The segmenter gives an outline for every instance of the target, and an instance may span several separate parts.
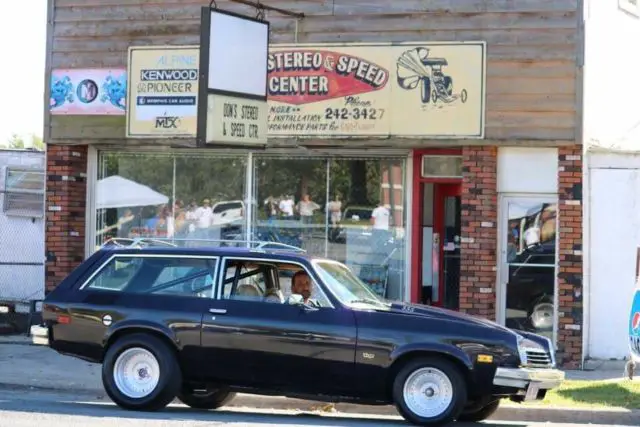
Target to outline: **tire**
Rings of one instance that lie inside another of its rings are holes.
[[[477,410],[468,412],[464,411],[457,417],[457,421],[466,422],[479,422],[487,419],[496,412],[500,403],[499,399],[492,402]]]
[[[424,357],[410,361],[401,368],[393,381],[393,399],[399,413],[410,423],[421,426],[437,426],[447,424],[455,420],[462,411],[467,401],[467,385],[461,372],[454,364],[440,357]],[[412,388],[423,388],[413,396],[407,392]],[[426,401],[426,393],[436,393],[431,396],[432,402]],[[420,376],[423,376],[422,381],[432,381],[432,384],[420,384]],[[434,407],[438,403],[435,399],[441,399],[439,407]],[[428,385],[435,385],[435,390]],[[443,390],[439,390],[438,384]]]
[[[187,385],[184,385],[178,395],[178,399],[188,406],[195,409],[217,409],[224,406],[234,398],[236,394],[235,392],[230,392],[225,388],[210,390],[203,392],[197,392]]]
[[[102,366],[102,378],[104,389],[113,402],[124,409],[142,411],[156,411],[164,408],[174,399],[180,390],[182,382],[181,370],[173,350],[159,338],[152,335],[141,333],[135,333],[119,339],[108,348]],[[141,366],[138,371],[131,371],[129,376],[149,375],[151,383],[146,385],[151,390],[134,390],[135,384],[130,380],[123,378],[123,373],[128,369],[133,370],[136,362]],[[142,369],[146,371],[141,374]]]

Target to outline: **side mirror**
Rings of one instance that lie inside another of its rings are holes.
[[[304,303],[304,299],[302,295],[298,294],[292,294],[288,297],[287,301],[287,305],[303,305]]]

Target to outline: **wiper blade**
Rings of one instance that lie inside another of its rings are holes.
[[[351,300],[348,302],[352,304],[355,303],[363,303],[380,305],[384,305],[384,303],[380,301],[372,299],[362,298],[361,299],[357,299]]]

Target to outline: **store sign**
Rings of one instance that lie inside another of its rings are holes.
[[[197,129],[197,99],[199,87],[199,48],[191,46],[162,46],[158,47],[136,46],[129,48],[129,106],[127,112],[126,134],[127,138],[194,137]]]
[[[267,140],[267,110],[265,107],[264,102],[250,99],[244,99],[219,95],[208,95],[212,98],[208,104],[208,113],[207,122],[217,124],[208,128],[206,137],[208,141],[221,141],[234,143],[249,144],[259,143]]]
[[[202,83],[200,89],[198,106],[200,117],[197,128],[197,141],[199,146],[222,144],[241,145],[264,145],[267,141],[267,122],[268,118],[267,95],[267,60],[269,41],[269,23],[262,20],[208,7],[203,7],[201,17],[200,74]]]
[[[125,69],[54,69],[51,74],[50,87],[50,114],[55,115],[124,115],[126,107],[127,74]]]
[[[484,42],[441,43],[426,42],[422,43],[359,45],[334,44],[314,45],[271,45],[267,62],[269,113],[269,135],[277,137],[387,137],[391,136],[425,138],[484,138],[486,46]]]

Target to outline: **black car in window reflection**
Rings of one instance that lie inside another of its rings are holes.
[[[508,327],[539,333],[551,334],[553,330],[554,318],[554,312],[556,249],[557,204],[542,203],[528,211],[526,216],[509,220],[509,234],[507,238],[507,249],[508,279],[506,293],[506,323]]]

